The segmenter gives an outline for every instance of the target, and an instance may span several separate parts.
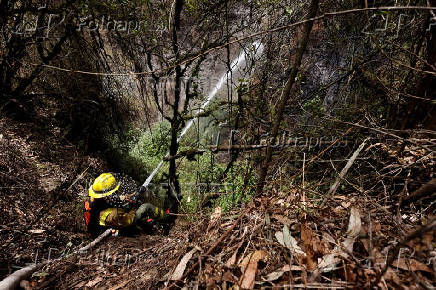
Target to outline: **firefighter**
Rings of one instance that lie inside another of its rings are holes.
[[[120,232],[120,233],[127,232],[136,226],[150,229],[154,221],[174,222],[174,216],[169,216],[170,208],[165,210],[148,203],[141,204],[139,199],[145,191],[143,187],[137,188],[134,181],[124,176],[114,173],[103,173],[95,179],[93,183],[89,188],[89,199],[85,201],[85,221],[88,233],[93,237],[96,237],[109,227]],[[173,212],[177,211],[178,203],[172,205]]]

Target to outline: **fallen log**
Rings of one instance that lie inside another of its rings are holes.
[[[22,281],[39,268],[49,263],[46,261],[38,264],[34,264],[21,269],[14,272],[10,275],[0,282],[0,289],[3,290],[10,289],[14,289],[18,287],[20,283],[21,279]]]
[[[108,229],[94,240],[85,246],[75,251],[68,255],[60,257],[59,259],[48,260],[37,264],[33,264],[23,268],[14,272],[10,275],[0,282],[0,290],[9,290],[16,289],[20,284],[20,282],[26,278],[38,269],[54,261],[58,261],[71,256],[85,251],[93,247],[104,239],[112,233],[112,229]]]

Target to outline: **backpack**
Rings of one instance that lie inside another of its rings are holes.
[[[109,206],[102,200],[97,200],[91,201],[90,199],[86,199],[84,203],[84,218],[85,224],[87,231],[90,236],[95,237],[102,233],[105,229],[105,227],[104,227],[99,224],[100,212]]]

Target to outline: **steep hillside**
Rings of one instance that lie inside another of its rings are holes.
[[[47,255],[51,248],[75,247],[85,239],[82,214],[83,200],[89,180],[108,168],[105,162],[99,157],[85,156],[72,144],[65,139],[59,128],[52,126],[47,128],[34,123],[22,123],[2,116],[0,120],[0,148],[1,153],[0,164],[0,180],[1,225],[0,237],[1,243],[0,260],[2,278],[11,271],[35,260],[38,256]]]
[[[360,1],[306,0],[101,0],[27,1],[0,0],[0,256],[0,288],[48,289],[119,288],[178,289],[330,288],[431,289],[436,288],[436,175],[436,0]],[[106,174],[90,186],[98,175],[114,171],[126,176]],[[90,193],[92,199],[84,213],[84,200]],[[85,232],[84,219],[92,222]]]

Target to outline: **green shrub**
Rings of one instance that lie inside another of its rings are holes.
[[[221,196],[218,200],[218,205],[222,207],[223,212],[227,212],[234,208],[239,206],[243,203],[249,202],[255,193],[255,186],[257,181],[253,170],[249,162],[245,160],[241,160],[236,162],[235,163],[227,175],[226,180],[225,178],[224,183],[228,185],[224,188],[227,193]]]
[[[113,166],[118,168],[125,173],[142,182],[143,182],[162,159],[166,153],[169,147],[169,130],[170,126],[168,122],[160,122],[152,126],[151,130],[145,131],[133,128],[128,128],[122,137],[118,135],[110,135],[106,140],[109,149],[108,154]],[[163,170],[154,178],[160,182]]]
[[[177,172],[184,197],[180,211],[187,213],[196,213],[202,200],[209,194],[218,192],[221,196],[214,201],[214,206],[220,205],[225,212],[242,203],[250,200],[254,192],[254,187],[256,182],[254,173],[247,161],[243,160],[236,161],[224,180],[220,184],[227,163],[219,163],[214,161],[214,153],[207,151],[201,155],[197,155],[193,161],[183,157],[177,160]],[[107,140],[110,158],[114,167],[131,176],[140,182],[144,181],[159,163],[168,151],[170,140],[169,131],[171,125],[167,122],[161,122],[152,126],[151,130],[144,131],[132,128],[127,129],[124,136],[111,135]],[[179,152],[198,146],[189,142],[195,139],[196,132],[189,132],[181,142]],[[163,181],[163,175],[169,170],[166,163],[152,181],[157,184]],[[208,141],[199,139],[200,147],[205,145]],[[215,187],[217,183],[221,185]]]

